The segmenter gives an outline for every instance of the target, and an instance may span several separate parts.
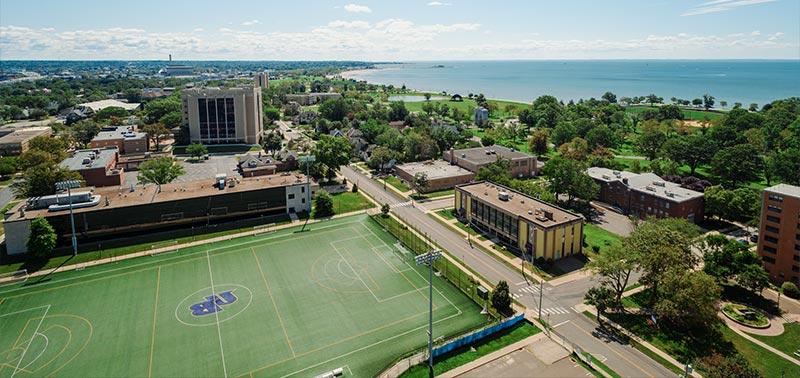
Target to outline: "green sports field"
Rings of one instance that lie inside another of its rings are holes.
[[[414,265],[412,256],[390,235],[366,216],[356,216],[310,225],[311,231],[298,233],[291,229],[93,267],[81,271],[65,272],[0,288],[0,377],[57,376],[164,376],[260,377],[313,376],[341,367],[347,376],[374,376],[399,356],[426,345],[427,309],[427,270]],[[479,307],[447,282],[434,276],[434,338],[463,332],[485,323]]]

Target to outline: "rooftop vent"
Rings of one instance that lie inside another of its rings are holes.
[[[649,185],[644,188],[648,191],[656,192],[656,188],[652,186]]]
[[[675,193],[670,191],[666,191],[666,195],[669,197],[675,197]]]
[[[663,181],[654,181],[653,184],[654,186],[665,187],[665,182]]]
[[[490,149],[489,151],[488,149],[484,151],[486,155],[487,155],[491,154]]]
[[[602,177],[604,179],[609,180],[612,178],[609,175],[605,174],[603,174]]]
[[[615,176],[619,177],[621,176],[621,172],[619,171],[612,171],[612,172]]]

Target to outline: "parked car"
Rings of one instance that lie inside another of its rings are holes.
[[[754,243],[757,243],[758,241],[758,234],[754,234],[750,236],[750,241]]]

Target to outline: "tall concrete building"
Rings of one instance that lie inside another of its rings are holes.
[[[800,187],[784,184],[779,184],[768,188],[763,191],[762,206],[759,237],[757,250],[771,279],[775,282],[791,281],[800,285]]]
[[[254,78],[254,85],[255,87],[259,87],[267,89],[269,88],[269,75],[267,71],[262,71],[264,72],[258,73],[256,74]]]
[[[188,126],[191,141],[206,144],[260,144],[263,128],[262,94],[260,87],[228,88],[204,87],[184,90],[182,96],[184,124]]]

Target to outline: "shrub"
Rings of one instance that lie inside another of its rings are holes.
[[[800,299],[800,290],[794,283],[787,281],[781,285],[781,290],[783,294],[791,298],[798,299]]]
[[[353,193],[357,193],[359,189],[357,184],[353,184],[351,191]]]

